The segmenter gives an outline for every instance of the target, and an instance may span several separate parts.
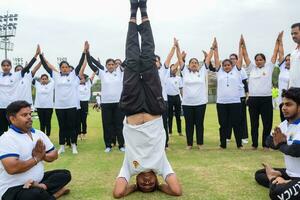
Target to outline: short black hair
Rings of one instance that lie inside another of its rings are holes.
[[[65,64],[69,67],[70,67],[69,63],[66,61],[61,61],[59,65],[59,67],[60,69],[62,65]]]
[[[296,105],[300,105],[300,88],[296,88],[292,87],[287,90],[283,90],[282,94],[282,98],[284,98],[284,97],[292,100],[298,104]]]
[[[300,23],[296,23],[291,26],[292,29],[298,27],[300,31]]]
[[[189,65],[194,59],[199,65],[199,60],[196,58],[191,58],[189,61]]]
[[[113,62],[115,65],[115,60],[111,58],[108,58],[106,61],[106,66],[109,62]]]
[[[233,56],[238,60],[238,55],[234,53],[230,54],[229,59],[232,55]]]
[[[16,65],[14,69],[15,72],[17,68],[20,67],[23,69],[23,66],[21,65]]]
[[[12,64],[10,60],[8,59],[4,59],[3,61],[2,59],[1,66],[2,66],[6,63],[8,63],[11,67]]]
[[[156,55],[155,54],[155,58],[158,59],[159,63],[161,60],[160,56]]]
[[[41,78],[46,77],[48,80],[49,78],[50,77],[46,74],[43,74],[42,73]]]
[[[233,65],[232,61],[230,59],[226,59],[222,61],[222,66],[224,66],[225,62],[229,62],[232,66]]]
[[[31,107],[31,104],[26,101],[15,101],[11,103],[7,106],[7,111],[6,111],[7,113],[6,116],[8,120],[10,116],[15,116],[22,108]]]
[[[263,53],[259,53],[255,55],[255,61],[257,57],[260,56],[261,56],[264,61],[266,61],[266,58],[264,54]]]

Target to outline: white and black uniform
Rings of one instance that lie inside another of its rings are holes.
[[[16,101],[21,100],[22,100],[26,101],[32,105],[33,105],[32,92],[32,86],[33,76],[32,72],[28,72],[26,73],[25,73],[21,80],[20,80],[16,89],[16,93],[15,99]]]
[[[296,48],[291,54],[290,59],[290,78],[289,87],[293,87],[300,88],[300,48]]]
[[[290,71],[286,66],[285,60],[279,67],[280,69],[279,78],[278,76],[278,81],[279,97],[278,96],[279,100],[280,115],[281,121],[283,121],[285,120],[284,116],[282,112],[282,92],[283,90],[287,90],[289,87],[290,75]]]
[[[40,127],[41,131],[47,134],[47,136],[50,136],[51,132],[51,120],[53,111],[54,103],[54,82],[51,78],[47,84],[42,84],[38,81],[33,82],[36,89],[36,93],[34,106],[37,110],[38,115],[40,123]]]
[[[177,131],[180,135],[182,133],[181,122],[181,96],[180,91],[182,88],[182,77],[176,75],[172,75],[169,68],[166,78],[166,91],[168,98],[168,119],[169,131],[170,135],[172,132],[173,120],[174,112],[175,110],[175,115],[177,127]]]
[[[300,138],[300,118],[294,122],[290,123],[286,120],[282,122],[279,126],[283,134],[285,134],[288,142],[281,143],[277,146],[274,146],[273,140],[272,136],[268,137],[267,142],[271,148],[277,149],[284,154],[285,166],[287,168],[275,168],[275,170],[280,171],[282,175],[281,177],[287,180],[291,180],[285,184],[272,184],[273,179],[270,182],[266,174],[265,169],[258,170],[255,174],[255,178],[257,182],[261,185],[270,189],[270,193],[269,194],[271,199],[278,200],[296,200],[300,199]]]
[[[88,105],[91,95],[91,93],[92,81],[89,79],[83,84],[80,83],[78,90],[79,90],[80,108],[80,133],[82,134],[86,134],[87,132],[87,121],[88,109]]]
[[[196,136],[198,146],[203,144],[204,127],[203,125],[206,107],[208,100],[208,71],[205,65],[198,70],[200,71],[192,72],[187,66],[183,66],[181,73],[183,77],[183,90],[182,105],[184,114],[186,130],[187,146],[192,146],[193,144],[194,127],[196,127]]]
[[[117,137],[118,143],[120,148],[124,147],[124,139],[122,131],[123,127],[123,123],[124,115],[121,111],[119,107],[120,98],[123,86],[123,70],[119,67],[112,72],[110,72],[96,60],[87,52],[87,60],[89,65],[93,71],[97,74],[101,81],[101,95],[102,121],[104,137],[104,140],[106,148],[111,148],[115,138]]]
[[[266,139],[270,132],[271,132],[273,120],[273,116],[272,93],[272,75],[274,67],[274,63],[266,63],[264,67],[259,68],[251,62],[248,67],[250,68],[249,85],[249,98],[247,102],[249,110],[251,125],[252,147],[257,148],[258,146],[258,135],[259,119],[259,115],[261,115],[263,124],[262,146],[266,148]]]
[[[54,106],[58,121],[59,127],[59,144],[64,146],[65,142],[71,141],[72,144],[76,144],[77,140],[76,127],[76,111],[78,104],[78,88],[80,81],[78,76],[79,72],[84,60],[85,54],[84,52],[81,57],[80,61],[77,67],[73,71],[68,74],[63,74],[59,72],[53,71],[49,68],[44,59],[42,55],[40,55],[41,61],[43,65],[46,70],[52,77],[54,81],[55,95]]]
[[[230,132],[233,127],[236,143],[238,148],[242,146],[241,139],[241,102],[240,98],[241,94],[241,89],[243,88],[241,76],[241,71],[234,65],[232,69],[229,73],[224,71],[223,67],[220,67],[217,73],[217,105],[218,119],[220,127],[219,131],[221,144],[220,145],[221,148],[226,148],[226,139]]]
[[[6,109],[9,104],[16,100],[15,98],[16,96],[17,89],[19,82],[25,74],[25,73],[29,72],[29,70],[36,60],[36,58],[32,58],[32,59],[27,66],[23,68],[20,72],[4,74],[3,72],[0,72],[0,136],[6,131],[8,130],[8,125],[9,125],[8,121],[6,117]]]

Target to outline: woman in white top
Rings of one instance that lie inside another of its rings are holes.
[[[83,66],[81,69],[79,74],[80,78],[80,84],[78,88],[79,92],[80,108],[80,123],[79,121],[80,127],[80,135],[79,135],[81,139],[85,139],[85,138],[87,131],[87,121],[88,109],[88,105],[91,95],[91,89],[95,75],[95,73],[93,73],[89,79],[88,75],[84,74],[84,72],[86,65],[83,65]]]
[[[279,41],[282,40],[282,36],[283,32],[278,35],[276,42],[273,54],[270,62],[266,64],[266,59],[264,54],[260,53],[255,55],[255,64],[250,61],[247,51],[245,42],[242,36],[242,43],[243,55],[247,68],[248,66],[250,71],[249,82],[249,98],[247,102],[249,109],[250,118],[251,124],[252,148],[256,150],[258,146],[258,138],[259,116],[261,115],[263,126],[262,145],[265,150],[268,150],[266,139],[269,135],[272,129],[273,117],[272,94],[272,75],[277,56],[279,49]]]
[[[172,134],[173,116],[175,111],[176,122],[177,126],[177,132],[178,132],[180,136],[182,136],[181,121],[181,106],[182,86],[182,79],[180,76],[176,75],[178,71],[179,64],[178,62],[174,64],[170,64],[172,59],[175,52],[176,46],[174,45],[171,50],[164,64],[168,70],[165,77],[165,85],[168,101],[168,116],[169,134]]]
[[[36,52],[34,56],[27,66],[20,71],[19,72],[11,73],[12,65],[10,60],[6,59],[1,62],[2,73],[1,71],[0,74],[0,135],[1,135],[6,131],[8,130],[8,126],[9,124],[6,117],[6,110],[7,106],[15,100],[17,88],[19,82],[25,74],[25,73],[29,72],[30,69],[36,60],[40,52],[40,48],[38,44],[36,51]]]
[[[54,95],[54,82],[51,78],[49,81],[49,76],[46,74],[42,74],[39,79],[40,80],[34,80],[33,85],[34,85],[36,89],[35,102],[34,106],[37,110],[38,115],[40,123],[40,130],[46,134],[48,136],[50,136],[51,132],[51,120],[53,111],[54,101],[53,99]]]
[[[217,42],[215,38],[210,51],[214,51],[215,67],[217,75],[217,107],[218,119],[220,127],[219,129],[220,141],[220,149],[226,149],[226,139],[233,127],[237,148],[242,149],[241,134],[241,108],[240,91],[242,87],[241,76],[242,55],[241,44],[239,50],[239,58],[235,66],[230,59],[226,59],[222,61],[222,67],[219,59],[218,46]],[[204,63],[209,63],[211,57],[207,57]]]
[[[45,60],[42,54],[40,55],[41,61],[46,71],[50,74],[54,81],[55,85],[55,99],[54,103],[55,111],[57,116],[59,127],[59,142],[60,146],[59,153],[65,152],[65,142],[71,140],[72,154],[78,154],[76,143],[77,139],[76,128],[76,110],[78,103],[78,88],[80,80],[78,76],[80,70],[83,64],[87,47],[87,43],[86,43],[79,63],[77,67],[72,72],[68,62],[62,61],[59,65],[59,72],[55,67]]]
[[[125,115],[122,112],[119,107],[120,98],[123,86],[123,71],[122,66],[116,67],[114,59],[107,59],[105,68],[101,63],[95,59],[90,55],[89,51],[87,51],[87,61],[92,71],[98,75],[101,81],[101,95],[102,121],[104,137],[104,142],[106,147],[105,152],[107,153],[111,151],[113,138],[117,136],[118,143],[120,151],[124,152],[125,150],[124,146],[123,127],[123,120]]]
[[[198,148],[200,149],[203,144],[203,137],[204,127],[203,125],[206,107],[208,100],[208,83],[207,76],[208,70],[205,65],[200,67],[199,62],[197,58],[191,58],[188,66],[185,66],[182,56],[180,52],[179,45],[177,41],[176,46],[176,51],[180,66],[183,79],[183,89],[182,104],[184,115],[185,121],[185,125],[187,144],[187,148],[188,150],[192,149],[193,143],[194,128],[196,127],[196,135]],[[211,51],[208,56],[211,58],[214,51]],[[208,62],[207,66],[210,64]]]

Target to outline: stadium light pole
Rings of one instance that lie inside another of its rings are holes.
[[[9,39],[12,37],[15,37],[16,33],[17,24],[16,22],[18,19],[18,14],[9,14],[7,10],[7,13],[4,15],[0,15],[0,38],[2,39],[0,42],[0,49],[4,49],[5,53],[5,59],[7,59],[7,51],[12,51],[13,49],[13,43],[11,43]]]

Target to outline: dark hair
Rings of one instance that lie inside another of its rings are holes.
[[[226,59],[222,61],[222,66],[224,66],[225,62],[229,62],[232,66],[233,65],[232,61],[230,59]]]
[[[230,57],[234,56],[238,61],[238,55],[234,53],[232,53],[232,55],[231,53],[229,57]]]
[[[20,67],[23,69],[23,66],[22,65],[18,65],[16,66],[15,66],[14,70],[15,72],[17,68]]]
[[[31,107],[31,103],[30,105],[27,101],[16,101],[11,103],[7,106],[7,110],[6,111],[7,113],[6,116],[8,120],[10,116],[15,116],[22,108]]]
[[[264,54],[263,53],[260,53],[256,54],[254,58],[255,58],[255,61],[257,57],[260,56],[261,56],[264,61],[266,61],[266,58]]]
[[[292,100],[298,104],[296,105],[300,105],[300,88],[296,88],[292,87],[292,88],[287,89],[289,90],[283,90],[282,93],[282,98],[284,98],[284,97]]]
[[[116,61],[114,62],[120,61],[122,64],[122,60],[118,58],[114,60]]]
[[[284,59],[285,62],[288,56],[289,58],[291,55],[292,54],[287,54]]]
[[[159,60],[160,63],[161,59],[160,56],[156,55],[155,54],[155,58]]]
[[[46,74],[43,74],[42,73],[41,78],[46,77],[48,80],[49,78],[50,77]]]
[[[142,192],[146,192],[140,187],[140,184],[139,186],[137,179],[138,181],[138,177],[141,173],[137,175],[136,178],[136,182],[137,190]],[[156,181],[154,186],[153,187],[151,191],[147,191],[149,192],[153,192],[158,189],[159,186],[158,181]],[[153,175],[154,174],[156,178],[157,180],[157,178],[156,174],[152,171]]]
[[[69,63],[66,61],[61,61],[59,65],[59,67],[60,69],[62,65],[65,64],[69,67],[70,67]]]
[[[189,65],[194,59],[199,65],[199,60],[196,58],[191,58],[189,61]]]
[[[11,67],[12,64],[10,60],[9,59],[5,59],[1,62],[1,66],[2,66],[6,63],[8,63]]]
[[[299,31],[300,29],[300,23],[296,23],[291,26],[292,29],[298,27]]]
[[[106,66],[109,62],[113,62],[115,65],[115,60],[111,58],[110,58],[106,60]]]

